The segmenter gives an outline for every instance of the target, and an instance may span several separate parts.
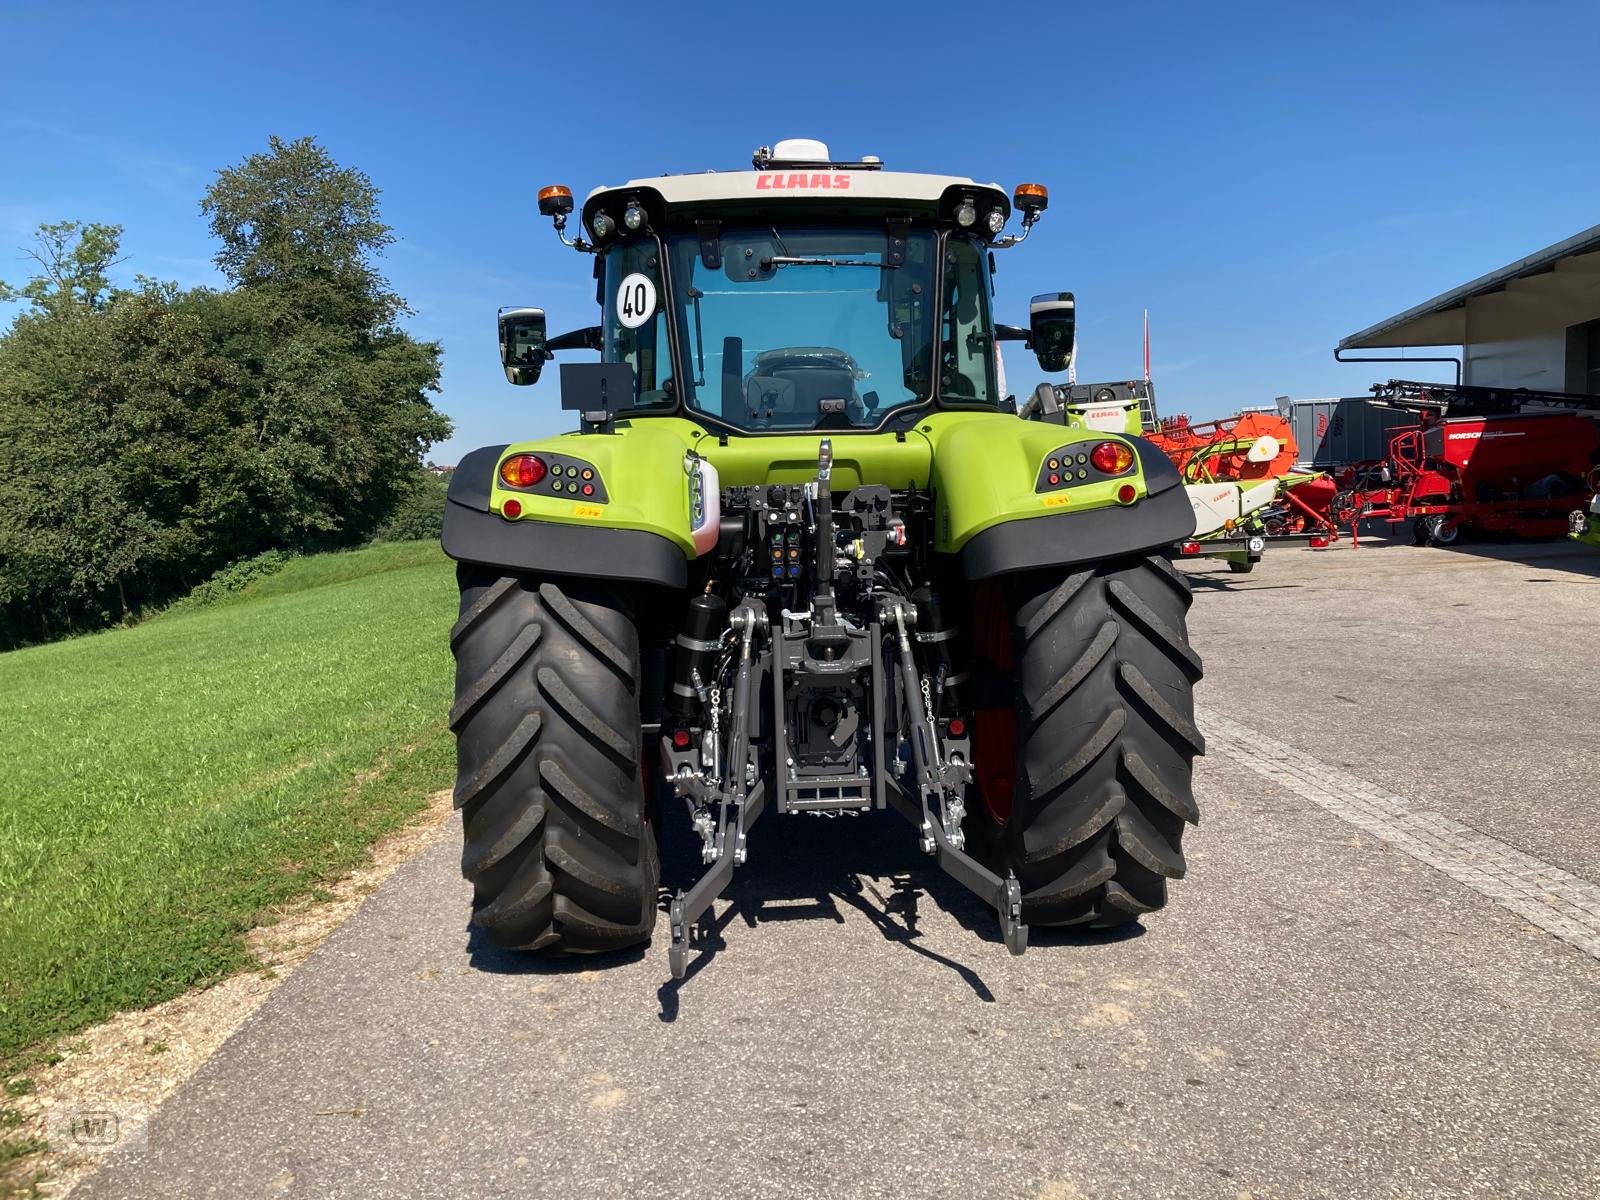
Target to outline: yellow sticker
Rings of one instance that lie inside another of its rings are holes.
[[[1041,497],[1041,504],[1047,507],[1057,507],[1069,505],[1069,496],[1066,494],[1056,494],[1054,495],[1046,495]]]
[[[591,518],[603,516],[603,509],[597,506],[579,504],[574,506],[573,515],[577,517]]]

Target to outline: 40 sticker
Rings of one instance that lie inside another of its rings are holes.
[[[652,279],[641,273],[630,273],[619,284],[616,296],[616,312],[619,323],[628,329],[637,329],[646,323],[654,314],[657,301],[656,287]]]

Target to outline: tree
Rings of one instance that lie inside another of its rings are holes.
[[[368,176],[356,169],[340,167],[315,139],[305,136],[290,143],[272,135],[267,152],[250,155],[241,164],[220,171],[200,205],[221,245],[214,262],[231,281],[243,287],[267,283],[330,282],[369,292],[383,284],[369,261],[394,241],[391,229],[378,218],[377,190]]]
[[[122,226],[65,221],[37,227],[34,248],[23,248],[25,256],[36,263],[41,273],[17,288],[0,281],[0,302],[27,301],[35,312],[58,316],[104,307],[110,288],[107,271],[122,261],[118,256]]]
[[[418,469],[411,475],[391,513],[374,534],[377,541],[408,541],[440,538],[448,485],[445,478],[431,470]]]
[[[21,315],[0,343],[0,645],[45,637],[126,617],[143,603],[183,584],[187,572],[207,552],[186,516],[198,488],[199,450],[190,422],[199,398],[214,390],[219,372],[197,328],[174,305],[175,289],[150,286],[113,292],[96,310],[42,310]]]
[[[248,367],[243,389],[258,399],[254,458],[269,510],[280,519],[279,535],[290,543],[371,535],[406,492],[409,479],[429,446],[449,435],[450,423],[426,397],[438,388],[440,346],[412,339],[396,322],[407,309],[372,261],[394,238],[378,214],[377,190],[365,173],[338,165],[312,137],[288,142],[273,136],[267,150],[219,172],[200,205],[222,245],[215,261],[237,285],[223,307],[234,309],[230,357]]]
[[[117,260],[120,227],[66,222],[40,227],[33,257],[39,273],[19,287],[0,286],[0,297],[30,304],[0,338],[0,648],[93,627],[171,599],[224,565],[272,550],[306,550],[361,542],[389,522],[393,531],[422,529],[420,510],[391,521],[398,507],[427,508],[417,480],[424,453],[451,430],[427,395],[438,388],[441,347],[412,338],[397,323],[407,309],[372,262],[393,237],[378,216],[375,187],[361,172],[338,166],[315,141],[273,139],[268,150],[220,172],[201,203],[222,243],[217,260],[235,287],[186,291],[142,277],[134,288],[113,288],[107,274]]]

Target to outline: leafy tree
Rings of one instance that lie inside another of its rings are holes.
[[[117,256],[123,227],[65,221],[38,227],[34,246],[22,252],[38,266],[40,273],[18,288],[0,281],[0,302],[28,301],[34,311],[63,317],[75,310],[95,310],[104,306],[110,288],[107,272],[121,261]]]
[[[172,291],[150,288],[114,293],[100,311],[37,311],[22,315],[0,344],[0,627],[14,605],[26,612],[29,640],[127,617],[150,594],[181,584],[199,547],[185,516],[186,501],[197,489],[194,443],[189,430],[189,400],[213,387],[218,373],[195,329],[171,306]]]
[[[418,507],[422,455],[451,428],[428,398],[438,386],[440,347],[413,339],[397,324],[406,309],[372,262],[393,237],[378,215],[376,190],[361,172],[339,166],[312,139],[274,140],[267,151],[219,173],[201,204],[221,242],[217,260],[234,287],[185,291],[141,276],[135,288],[114,288],[107,275],[118,260],[120,227],[70,222],[41,226],[32,256],[39,271],[21,286],[0,285],[0,298],[28,304],[0,340],[0,648],[115,621],[180,594],[224,565],[268,551],[322,548],[371,538],[405,504]]]
[[[376,532],[376,539],[382,541],[408,541],[440,538],[448,480],[431,470],[417,469],[403,490],[392,512]]]
[[[221,246],[214,261],[227,277],[241,287],[266,283],[336,283],[364,293],[382,284],[369,259],[395,241],[391,229],[379,219],[376,188],[362,171],[340,167],[316,140],[307,136],[288,143],[273,135],[267,152],[251,155],[239,165],[219,171],[200,206]],[[400,309],[398,298],[385,295]]]
[[[379,219],[376,188],[364,173],[337,165],[325,149],[310,137],[289,142],[273,137],[268,150],[220,172],[200,205],[221,245],[215,261],[237,286],[227,302],[236,309],[232,359],[246,365],[250,377],[241,386],[260,397],[256,444],[262,481],[275,499],[284,539],[369,535],[400,499],[407,478],[429,446],[449,435],[450,425],[426,397],[438,387],[440,346],[411,339],[396,323],[407,308],[374,265],[373,258],[393,241],[392,230]]]

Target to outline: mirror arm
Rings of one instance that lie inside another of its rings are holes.
[[[997,324],[995,328],[995,336],[997,341],[1019,341],[1024,343],[1025,347],[1031,349],[1031,333],[1029,329],[1020,326]]]
[[[546,340],[546,359],[553,357],[553,351],[570,350],[588,350],[601,351],[603,347],[603,336],[601,327],[597,325],[585,327]]]

